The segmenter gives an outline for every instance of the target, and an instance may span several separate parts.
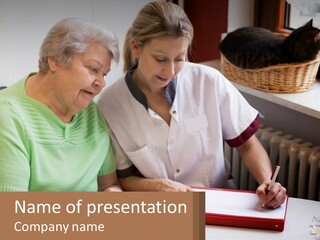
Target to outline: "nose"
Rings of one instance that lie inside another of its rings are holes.
[[[101,72],[99,72],[96,74],[96,78],[95,83],[96,81],[98,86],[99,85],[102,89],[105,85],[105,77],[103,73]]]
[[[175,62],[173,61],[169,61],[171,62],[168,62],[164,68],[165,75],[168,77],[173,77],[175,74]]]
[[[104,75],[99,73],[95,75],[97,76],[96,77],[93,83],[93,85],[95,88],[99,88],[99,91],[103,89],[105,86],[105,84]]]

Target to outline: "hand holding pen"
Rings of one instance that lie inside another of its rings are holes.
[[[270,184],[269,185],[267,189],[267,191],[269,191],[275,183],[275,181],[278,175],[280,168],[280,167],[281,166],[277,165],[272,175]]]
[[[280,168],[280,167],[281,166],[277,165],[271,177],[271,182],[270,182],[266,191],[266,196],[275,183],[275,181],[278,175]],[[265,206],[264,202],[262,205],[263,209]]]
[[[257,191],[256,191],[262,202],[262,206],[264,207],[271,208],[276,208],[282,204],[285,201],[286,197],[286,190],[279,182],[275,182],[278,175],[280,168],[281,167],[277,165],[271,177],[271,181],[269,180],[266,181],[258,187]]]

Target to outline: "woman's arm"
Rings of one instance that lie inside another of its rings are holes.
[[[123,191],[122,190],[120,186],[118,181],[116,172],[110,174],[101,176],[98,177],[98,191],[119,192]]]
[[[124,190],[133,191],[154,191],[175,192],[180,192],[193,191],[190,187],[185,185],[178,182],[173,181],[169,179],[149,179],[141,177],[135,176],[128,176],[130,177],[123,178],[119,178],[119,181],[121,185]]]
[[[253,135],[244,143],[238,147],[237,148],[242,160],[244,161],[246,167],[251,173],[254,177],[260,186],[264,181],[269,180],[272,173],[272,169],[271,164],[269,157],[267,153],[255,135]]]
[[[247,141],[237,148],[241,157],[244,162],[246,167],[256,179],[260,186],[257,188],[256,193],[261,198],[262,203],[271,208],[275,208],[281,205],[284,201],[286,197],[286,189],[279,183],[274,184],[270,191],[267,191],[268,186],[271,181],[272,169],[269,157],[267,153],[255,135],[251,136]]]
[[[28,158],[29,154],[26,147],[25,140],[26,140],[22,122],[15,108],[10,103],[6,102],[1,102],[0,105],[0,174],[0,191],[16,191],[23,192],[29,190],[30,172],[30,162]]]

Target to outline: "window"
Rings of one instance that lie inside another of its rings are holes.
[[[312,19],[313,19],[313,26],[315,27],[319,27],[319,23],[320,19],[319,15],[320,9],[320,1],[318,0],[317,1],[313,0],[286,0],[286,8],[285,23],[285,27],[290,29],[294,29],[298,28],[306,23]]]
[[[263,27],[275,32],[282,34],[289,34],[293,30],[303,25],[316,15],[320,10],[320,3],[309,1],[309,2],[298,0],[254,0],[254,26]],[[311,12],[305,12],[305,8],[311,10]],[[303,8],[304,14],[300,14]],[[308,4],[308,6],[305,5]]]
[[[272,31],[275,32],[283,34],[288,34],[293,30],[286,28],[285,20],[286,18],[286,0],[255,0],[254,3],[254,26],[261,27],[263,27]]]

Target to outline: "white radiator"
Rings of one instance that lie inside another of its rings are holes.
[[[278,164],[281,166],[277,180],[279,182],[285,187],[287,188],[288,196],[320,201],[320,146],[314,146],[308,142],[303,142],[302,140],[291,135],[284,135],[281,131],[277,131],[271,128],[267,128],[261,127],[258,131],[256,135],[266,150],[270,158],[273,167]],[[231,148],[226,143],[224,146],[226,158],[230,160],[231,172],[239,189],[246,190],[256,190],[258,185],[254,179],[245,168],[236,149]]]

